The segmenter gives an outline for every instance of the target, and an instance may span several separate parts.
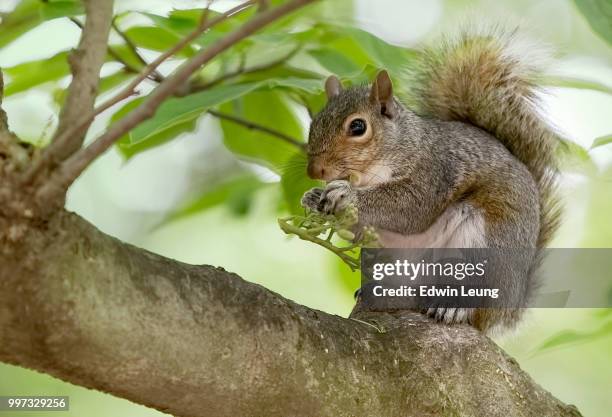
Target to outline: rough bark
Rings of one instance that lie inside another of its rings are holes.
[[[575,408],[561,403],[533,382],[510,357],[485,336],[467,326],[449,326],[433,323],[415,313],[365,315],[358,318],[376,326],[308,309],[220,268],[183,264],[137,248],[103,234],[77,216],[62,212],[45,224],[29,231],[25,240],[2,254],[0,273],[0,357],[2,361],[52,374],[69,382],[105,391],[177,416],[487,416],[579,416]]]

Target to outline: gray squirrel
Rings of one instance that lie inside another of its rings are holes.
[[[417,105],[409,109],[394,95],[390,75],[382,69],[370,86],[356,86],[344,89],[337,77],[331,75],[325,82],[328,103],[311,121],[308,143],[308,176],[328,182],[325,188],[314,188],[304,194],[302,206],[334,215],[349,205],[357,206],[360,225],[374,226],[384,248],[531,248],[525,270],[499,280],[495,284],[513,295],[515,305],[525,305],[537,287],[536,270],[541,262],[542,251],[558,226],[560,210],[556,193],[556,150],[559,138],[543,119],[538,104],[536,81],[540,74],[538,48],[524,41],[515,31],[492,30],[475,34],[465,33],[421,52],[419,62],[412,71],[411,95]],[[427,310],[430,316],[447,323],[466,322],[483,331],[516,324],[523,309],[434,309]]]

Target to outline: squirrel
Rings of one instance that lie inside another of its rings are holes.
[[[314,188],[303,194],[302,203],[305,208],[335,215],[351,204],[357,208],[360,225],[372,226],[377,230],[383,248],[530,248],[525,270],[494,283],[511,294],[513,305],[525,306],[537,286],[536,271],[541,261],[544,248],[558,226],[560,213],[556,187],[557,166],[554,158],[559,138],[541,115],[535,83],[541,72],[539,50],[527,43],[516,33],[496,29],[480,33],[464,33],[454,38],[447,38],[436,47],[422,49],[417,65],[409,72],[413,81],[410,92],[416,104],[409,109],[394,95],[392,82],[387,71],[381,69],[370,86],[355,86],[344,89],[339,79],[332,75],[324,82],[328,103],[311,121],[307,147],[308,159],[307,173],[311,178],[326,181],[326,188]],[[520,318],[523,308],[494,309],[480,308],[431,308],[425,312],[434,319],[448,323],[469,323],[482,331],[513,326]]]

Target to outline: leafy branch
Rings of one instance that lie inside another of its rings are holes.
[[[350,206],[338,215],[328,215],[312,211],[308,212],[304,215],[294,215],[278,219],[279,226],[287,235],[295,235],[304,240],[320,245],[334,253],[354,271],[360,269],[360,247],[379,247],[378,235],[372,227],[365,227],[356,235],[350,230],[355,228],[358,223],[358,215],[356,207]],[[337,246],[331,241],[335,234],[344,241],[351,243],[349,245]]]
[[[35,162],[25,177],[25,183],[32,182],[39,173],[45,168],[53,165],[58,157],[74,136],[80,133],[84,134],[89,126],[97,116],[114,105],[132,96],[137,94],[137,87],[146,79],[150,79],[160,65],[182,49],[207,30],[211,28],[252,5],[252,0],[248,0],[220,15],[213,19],[209,19],[209,8],[204,9],[198,26],[189,34],[182,39],[173,47],[159,56],[155,60],[144,67],[137,77],[118,93],[87,113],[74,123],[54,138],[54,143],[45,150],[41,158]],[[142,121],[153,115],[156,107],[162,100],[183,84],[184,78],[188,78],[198,67],[194,65],[190,69],[184,72],[171,86],[153,104],[153,109],[143,115],[131,125],[126,126],[121,129],[127,131]],[[120,136],[122,132],[117,132],[114,137],[108,137],[106,143],[98,138],[95,143],[104,145],[87,154],[82,148],[78,158],[73,162],[73,166],[82,161],[76,169],[85,169],[84,161],[89,163],[109,146]],[[204,59],[199,59],[204,63],[213,58],[218,53],[207,54],[207,50],[201,53]],[[233,40],[226,45],[222,49],[232,46],[237,40]],[[74,178],[67,178],[65,182],[70,183]],[[163,80],[160,85],[167,85]],[[76,172],[70,175],[79,175]]]
[[[37,194],[38,199],[43,201],[63,194],[68,187],[98,156],[104,152],[125,134],[146,120],[152,118],[165,100],[173,96],[185,85],[193,74],[220,54],[265,26],[302,7],[315,0],[292,0],[281,5],[258,14],[238,28],[199,52],[180,66],[151,92],[143,103],[123,118],[111,126],[88,146],[79,150],[66,159],[39,190]],[[92,114],[91,119],[96,116]]]

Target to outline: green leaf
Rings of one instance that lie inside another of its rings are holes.
[[[167,16],[162,16],[151,13],[142,12],[142,14],[148,17],[157,26],[165,29],[174,34],[182,37],[194,31],[199,23],[203,13],[202,8],[197,9],[178,9],[173,11]],[[251,11],[243,12],[229,19],[226,19],[217,24],[203,35],[198,40],[206,44],[239,27],[254,13],[255,8]],[[211,10],[208,15],[208,19],[213,19],[219,16],[219,13]],[[212,38],[210,41],[205,38]]]
[[[174,18],[172,15],[168,16],[162,16],[151,13],[143,12],[142,14],[148,17],[156,26],[164,29],[178,36],[184,36],[190,33],[196,28],[197,24],[197,20],[192,19],[188,19],[181,17],[175,16]]]
[[[187,10],[176,10],[172,12],[167,16],[162,16],[150,13],[141,13],[150,19],[158,27],[163,29],[176,36],[181,38],[193,32],[197,27],[200,21],[202,14],[202,9],[189,9]],[[205,33],[194,40],[193,43],[205,47],[217,41],[231,31],[238,28],[244,21],[244,13],[230,18],[226,19],[216,25]],[[220,14],[216,12],[210,11],[208,18],[213,19]]]
[[[582,79],[574,77],[554,76],[546,76],[541,80],[540,84],[556,87],[582,89],[586,89],[605,93],[612,94],[612,87],[602,83],[595,81]]]
[[[564,171],[571,172],[577,172],[589,174],[594,174],[597,170],[597,166],[593,161],[587,149],[578,144],[577,143],[565,138],[559,138],[560,144],[558,148],[558,156],[560,168]]]
[[[220,120],[224,135],[224,142],[226,147],[243,158],[266,166],[280,174],[295,154],[301,152],[297,147],[276,137],[253,129],[249,129],[236,123],[225,120]],[[303,133],[299,121],[284,99],[277,91],[257,91],[220,106],[220,111],[231,115],[275,129],[299,140],[303,140]]]
[[[101,78],[98,89],[98,93],[102,94],[120,85],[135,76],[123,70],[117,72],[107,76]],[[63,105],[65,98],[67,90],[64,88],[56,88],[53,92],[52,96],[55,104],[59,107]]]
[[[584,15],[592,29],[600,36],[612,46],[612,1],[608,0],[573,0],[582,14]]]
[[[269,79],[267,85],[272,89],[280,87],[284,87],[289,89],[293,91],[298,90],[302,91],[309,94],[317,94],[323,91],[324,87],[323,81],[318,79],[307,79],[292,77],[287,78]]]
[[[341,77],[348,77],[360,71],[361,67],[352,59],[339,50],[329,49],[316,49],[308,51],[308,52],[320,65],[330,72]]]
[[[240,82],[266,81],[277,80],[295,79],[295,80],[314,80],[319,83],[322,91],[324,85],[323,76],[318,73],[297,68],[285,63],[262,70],[242,75],[239,77]],[[305,90],[310,90],[312,84],[309,84],[310,81],[303,85],[300,85],[301,81],[297,81],[295,85],[297,87],[306,87]],[[290,83],[293,81],[287,81]]]
[[[110,45],[107,54],[106,60],[109,61],[124,63],[128,64],[132,68],[138,70],[143,68],[145,66],[143,64],[134,53],[132,49],[124,44],[119,45]],[[122,62],[116,59],[110,52],[111,50],[116,55],[122,60]]]
[[[100,94],[104,93],[118,86],[134,77],[134,74],[129,73],[123,70],[119,70],[119,71],[107,76],[101,78],[100,81],[98,90]]]
[[[296,153],[290,158],[282,169],[281,174],[281,185],[283,192],[283,196],[289,212],[293,214],[300,214],[304,211],[300,203],[302,197],[305,192],[314,187],[321,186],[320,182],[311,179],[306,175],[307,159],[305,153]]]
[[[0,24],[0,48],[4,47],[27,32],[45,21],[61,17],[78,15],[83,13],[83,7],[80,1],[74,0],[69,0],[45,2],[38,0],[21,0],[13,11],[2,16],[2,21]]]
[[[235,215],[244,215],[250,207],[253,194],[267,184],[260,180],[254,175],[250,174],[246,174],[228,180],[207,190],[194,200],[170,215],[165,222],[181,219],[204,211],[222,204],[226,204]]]
[[[192,132],[195,130],[197,123],[197,118],[180,122],[149,136],[146,140],[136,143],[130,143],[128,138],[127,140],[125,136],[117,142],[117,146],[121,154],[127,159],[129,159],[137,154],[175,139],[182,134]]]
[[[9,79],[5,88],[5,96],[9,96],[29,89],[47,82],[58,80],[70,74],[68,59],[70,51],[62,51],[49,58],[27,62],[3,69],[5,75],[8,75]],[[100,85],[99,92],[104,92],[111,88],[128,79],[131,75],[123,71],[120,71],[110,76],[102,77]],[[122,45],[113,47],[116,52],[133,65],[139,67],[143,65],[137,60],[126,46]],[[109,54],[106,61],[115,60]]]
[[[392,45],[370,33],[360,29],[321,23],[309,30],[295,35],[301,36],[301,40],[315,46],[311,52],[314,58],[324,67],[337,75],[347,77],[362,70],[367,64],[376,68],[387,68],[392,74],[401,74],[405,69],[407,64],[416,56],[416,52],[408,48]]]
[[[374,64],[380,68],[386,68],[393,73],[398,73],[404,71],[408,61],[416,57],[417,53],[409,48],[392,45],[370,33],[360,29],[347,27],[349,28],[342,28],[342,31],[361,47],[368,55]]]
[[[43,21],[64,17],[79,15],[84,13],[84,8],[81,0],[53,0],[51,1],[43,2],[43,6],[40,11],[41,16]]]
[[[537,350],[542,351],[562,346],[573,344],[589,342],[612,334],[612,321],[608,321],[599,327],[599,328],[589,332],[579,332],[572,330],[566,330],[558,333],[548,339],[539,346]]]
[[[130,28],[125,31],[125,34],[136,46],[143,48],[163,52],[167,51],[176,45],[183,37],[164,28],[148,26],[136,26]],[[192,56],[194,52],[194,49],[188,46],[179,52],[179,55],[188,56]]]
[[[602,146],[612,143],[612,134],[604,136],[603,136],[596,138],[593,142],[591,146],[591,149]]]
[[[63,51],[51,57],[40,60],[28,62],[4,69],[5,74],[9,76],[10,80],[7,84],[5,90],[5,96],[9,96],[29,89],[32,87],[51,81],[57,80],[69,74],[69,67],[67,59],[69,54],[69,51]]]
[[[126,157],[130,157],[137,153],[170,140],[176,135],[193,129],[198,118],[206,111],[212,107],[239,97],[257,88],[261,83],[221,86],[184,97],[169,99],[161,105],[153,118],[147,120],[119,140],[119,149]],[[112,122],[116,121],[127,115],[132,110],[143,103],[146,98],[139,98],[127,104],[113,116]]]

